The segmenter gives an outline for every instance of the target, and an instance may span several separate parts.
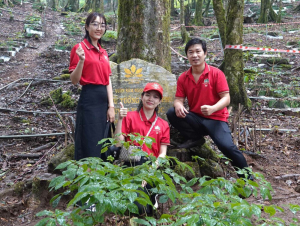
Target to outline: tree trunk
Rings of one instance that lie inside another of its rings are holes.
[[[93,10],[93,0],[86,0],[85,3],[85,5],[79,10],[82,11],[88,12],[89,10]]]
[[[184,0],[180,0],[180,17],[181,31],[181,35],[183,43],[185,43],[189,40],[189,36],[186,30],[184,19],[185,17],[184,13],[185,9],[184,4]]]
[[[203,25],[202,18],[202,12],[203,4],[203,0],[197,0],[195,9],[195,13],[194,24],[200,26],[200,25],[202,26]]]
[[[296,6],[293,10],[294,11],[300,11],[300,4]]]
[[[175,0],[171,0],[171,13],[170,11],[171,16],[176,16],[175,6],[174,3],[175,5]]]
[[[227,16],[225,19],[225,11],[224,6],[221,0],[213,0],[213,5],[216,16],[220,34],[222,41],[222,45],[225,46],[225,44],[238,45],[243,43],[242,36],[243,38],[243,22],[244,0],[228,0],[228,7]],[[236,110],[239,104],[239,103],[245,106],[249,110],[251,103],[247,97],[247,96],[244,84],[244,71],[243,54],[242,50],[238,50],[226,49],[225,52],[223,64],[224,72],[227,78],[228,83],[230,91],[231,100],[231,104]]]
[[[204,16],[207,17],[208,17],[208,13],[211,1],[212,0],[208,0],[206,6],[204,13]]]
[[[226,16],[225,10],[223,6],[222,0],[213,0],[213,8],[216,16],[218,27],[220,34],[223,48],[225,47],[226,39],[226,19],[225,14]]]
[[[227,79],[229,86],[232,106],[237,110],[239,103],[243,105],[248,109],[250,109],[251,103],[247,96],[246,91],[244,84],[244,73],[243,50],[236,50],[229,49],[225,50],[224,63],[224,72],[227,77]],[[226,44],[238,45],[243,43],[243,20],[244,4],[244,0],[229,0],[228,7],[226,29]]]
[[[170,71],[171,67],[170,39],[169,35],[170,21],[170,0],[129,0],[127,1],[119,1],[118,14],[118,32],[117,55],[118,63],[134,58],[142,59],[159,65]]]
[[[79,9],[79,0],[68,0],[67,4],[65,8],[67,9],[65,10],[68,10],[72,12],[77,12]]]
[[[47,0],[47,4],[51,9],[56,10],[58,9],[58,0]]]
[[[269,0],[261,0],[261,4],[260,15],[258,19],[258,23],[268,23],[270,18],[270,20],[275,22],[278,21],[278,16],[275,12],[272,7],[273,1]]]
[[[103,15],[104,11],[104,0],[92,0],[94,1],[93,4],[94,8],[93,6],[93,11],[95,12],[102,13]]]

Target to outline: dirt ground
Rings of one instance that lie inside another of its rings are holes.
[[[54,82],[35,80],[30,86],[27,80],[17,81],[14,85],[4,88],[3,87],[21,78],[50,79],[63,74],[63,70],[68,68],[69,60],[69,52],[64,51],[60,52],[54,50],[53,46],[60,37],[66,33],[61,23],[68,19],[57,12],[46,9],[42,15],[32,9],[32,3],[25,3],[21,6],[13,7],[14,20],[9,22],[10,12],[3,10],[0,19],[1,32],[0,37],[1,42],[15,38],[18,34],[23,32],[26,16],[37,14],[43,16],[43,25],[44,37],[32,37],[26,39],[28,46],[24,48],[8,62],[0,63],[0,136],[40,134],[51,134],[47,136],[21,138],[17,139],[9,138],[0,138],[0,225],[35,225],[38,221],[34,215],[41,210],[49,208],[50,193],[43,193],[41,197],[46,197],[40,203],[36,203],[26,193],[21,196],[14,196],[8,189],[18,182],[30,181],[37,175],[48,178],[53,176],[47,172],[47,161],[65,146],[65,137],[56,133],[64,133],[65,129],[56,114],[41,114],[37,112],[55,112],[55,107],[40,105],[41,100],[54,89],[60,87],[65,91],[69,91],[73,99],[78,99],[77,87],[73,86],[69,81]],[[245,156],[253,171],[262,173],[272,185],[274,190],[272,201],[267,201],[260,198],[251,197],[246,200],[252,203],[274,204],[284,207],[290,203],[300,205],[300,160],[300,121],[299,114],[291,115],[267,110],[268,101],[264,99],[253,99],[253,108],[251,113],[242,113],[240,119],[240,128],[250,134],[248,136],[242,135],[239,144],[240,149],[246,150]],[[285,49],[288,41],[299,42],[299,24],[268,27],[268,31],[277,31],[284,39],[265,38],[265,27],[251,27],[244,31],[244,45],[250,44],[257,47],[267,47]],[[222,61],[223,54],[218,39],[209,39],[210,35],[216,34],[216,29],[195,29],[192,33],[207,40],[208,48],[208,59],[210,64],[218,66]],[[295,81],[293,89],[299,88],[299,70],[282,69],[274,78],[264,74],[259,74],[253,82],[257,85],[261,84],[266,80],[271,80],[272,85],[276,87]],[[178,76],[190,66],[176,53],[172,51],[172,73]],[[71,113],[63,115],[65,121],[75,119],[75,107],[65,108],[58,106],[58,110]],[[289,58],[294,69],[300,66],[299,54],[281,54],[282,57]],[[249,96],[257,96],[258,89],[248,83],[247,90]],[[181,42],[173,38],[171,46],[182,54]],[[258,68],[258,63],[253,61],[251,55],[245,63],[245,67]],[[115,43],[104,43],[105,48],[110,55],[115,49]],[[290,223],[293,216],[289,211],[278,215]],[[292,17],[284,18],[284,22],[298,21],[300,14],[294,13]],[[232,111],[230,119],[230,125],[239,125],[233,120],[237,113]],[[267,71],[277,71],[276,66],[266,64]],[[21,109],[27,112],[4,111],[3,109]],[[76,35],[72,37],[78,42],[84,35]],[[264,130],[253,133],[251,128],[263,128]],[[172,28],[178,27],[180,21],[173,21]],[[34,152],[31,150],[49,144],[43,149]],[[288,29],[298,31],[297,33],[289,33]],[[28,154],[26,157],[19,154]],[[300,219],[299,213],[295,216]],[[279,78],[282,83],[277,82]],[[69,138],[67,142],[71,142]]]

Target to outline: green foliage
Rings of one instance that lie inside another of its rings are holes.
[[[174,163],[183,168],[189,167],[185,164],[180,162],[175,158],[168,157],[163,159],[149,156],[149,160],[142,165],[131,167],[125,167],[120,164],[112,164],[108,162],[104,162],[99,158],[88,158],[77,161],[72,160],[59,164],[56,169],[64,170],[61,175],[53,179],[49,185],[50,189],[61,192],[53,197],[50,202],[56,208],[61,198],[65,195],[75,194],[68,204],[66,210],[44,211],[38,213],[37,216],[44,217],[36,226],[51,225],[97,225],[104,222],[106,214],[114,214],[120,216],[138,214],[137,202],[144,206],[148,204],[152,205],[149,197],[153,192],[160,195],[159,203],[171,202],[171,208],[167,213],[163,213],[159,219],[149,216],[132,218],[131,221],[144,225],[213,225],[253,225],[252,223],[263,225],[268,221],[268,225],[278,225],[278,222],[284,222],[282,219],[275,217],[278,211],[283,212],[283,208],[273,205],[251,204],[238,196],[248,197],[252,192],[255,197],[259,195],[264,199],[272,199],[271,192],[273,191],[271,186],[260,173],[254,173],[255,181],[240,178],[231,180],[227,180],[223,178],[212,179],[206,176],[200,178],[196,177],[188,181],[183,177],[174,172],[172,168]],[[147,146],[151,146],[153,139],[135,134],[130,134],[131,142],[121,142],[125,146],[131,145],[135,142],[141,144],[144,139]],[[98,142],[104,146],[102,152],[106,151],[109,145],[118,143],[115,139],[109,138]],[[156,185],[147,193],[141,191],[141,184],[144,179],[149,185]],[[300,211],[299,205],[290,204],[290,210],[295,214]],[[96,204],[96,212],[90,212],[85,209],[93,204]],[[85,205],[76,208],[75,204],[80,201]],[[237,171],[246,175],[250,169]],[[137,151],[136,155],[147,155],[142,151]],[[156,160],[161,167],[157,169]],[[267,214],[262,217],[263,212]],[[295,222],[299,221],[295,217]]]
[[[117,32],[115,31],[107,30],[105,34],[105,35],[102,36],[101,40],[108,42],[109,41],[117,41]]]
[[[63,35],[64,36],[60,36],[59,41],[58,39],[55,43],[55,49],[62,50],[69,50],[69,52],[76,43],[77,43],[75,39],[73,38],[71,38],[67,36]]]

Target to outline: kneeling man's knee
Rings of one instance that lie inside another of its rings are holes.
[[[174,118],[172,117],[176,116],[175,109],[176,108],[172,107],[170,108],[169,108],[166,114],[169,120],[171,119],[169,118]]]

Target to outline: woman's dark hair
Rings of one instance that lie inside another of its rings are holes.
[[[137,111],[140,111],[142,109],[143,105],[142,101],[141,99],[137,108]],[[158,105],[155,109],[155,111],[158,115],[159,106]],[[143,96],[145,93],[144,91],[141,95]],[[161,95],[160,94],[160,99],[162,99]]]
[[[99,17],[102,18],[104,21],[106,27],[107,25],[106,19],[104,15],[96,12],[93,12],[89,14],[86,20],[85,25],[85,31],[86,33],[84,37],[86,39],[92,44],[91,37],[90,39],[89,33],[86,28],[87,27],[91,24],[90,23],[94,22],[98,16]],[[101,37],[98,41],[98,42],[101,46]],[[106,28],[105,31],[103,35],[106,33]]]
[[[185,47],[185,52],[187,56],[187,52],[188,50],[192,45],[199,44],[201,45],[204,52],[205,53],[207,52],[206,43],[205,41],[198,38],[194,38],[189,41],[187,43]]]

